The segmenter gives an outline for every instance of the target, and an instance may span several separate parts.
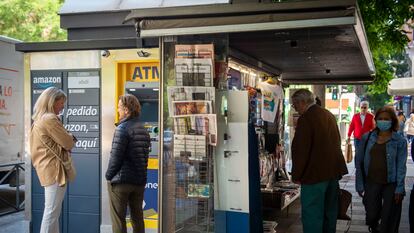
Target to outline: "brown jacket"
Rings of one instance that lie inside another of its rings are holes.
[[[317,105],[313,105],[299,118],[294,138],[292,144],[292,177],[293,181],[297,181],[303,184],[313,184],[334,179],[340,179],[344,175],[348,173],[346,165],[341,148],[341,140],[335,117],[327,110]]]
[[[54,184],[56,182],[61,186],[66,185],[67,180],[62,163],[57,159],[55,154],[51,150],[61,157],[63,161],[67,160],[67,156],[74,145],[72,134],[68,133],[59,119],[55,114],[50,113],[44,115],[39,119],[34,122],[30,134],[30,148],[32,163],[36,171],[42,186],[46,186]],[[43,144],[46,143],[48,147]]]

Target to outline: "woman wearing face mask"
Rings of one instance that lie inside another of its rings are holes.
[[[401,214],[401,206],[405,191],[404,187],[405,185],[407,150],[407,142],[401,135],[397,133],[399,126],[399,122],[393,110],[388,107],[383,107],[377,111],[375,116],[376,128],[372,131],[363,135],[360,146],[357,151],[355,159],[356,175],[356,190],[363,199],[366,212],[366,223],[369,227],[369,232],[392,233],[398,232],[399,225]]]

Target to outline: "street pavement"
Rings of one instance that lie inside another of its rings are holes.
[[[353,196],[352,201],[352,213],[349,209],[348,214],[353,219],[350,221],[338,221],[337,228],[337,233],[345,232],[348,228],[349,223],[350,225],[348,233],[364,233],[368,232],[367,226],[365,224],[365,211],[362,204],[362,200],[355,191],[355,171],[353,162],[348,164],[349,174],[340,181],[340,187],[351,192]],[[301,210],[299,198],[287,209],[282,211],[269,213],[265,214],[270,221],[277,221],[278,224],[276,228],[277,233],[303,233],[302,228],[300,214]],[[409,196],[414,183],[414,165],[410,155],[407,164],[406,190],[407,194],[403,201],[403,205],[402,214],[399,233],[409,233],[408,207],[409,205]],[[24,211],[0,217],[0,233],[24,233],[29,232],[26,225],[24,223]]]
[[[24,233],[29,232],[29,229],[24,229],[28,227],[24,223],[24,210],[16,213],[5,215],[0,217],[0,233]],[[16,197],[15,188],[11,187],[7,184],[5,185],[0,185],[0,197],[5,200],[6,200],[10,203],[15,203]],[[6,205],[2,202],[0,202],[0,213],[4,213],[13,210],[13,209]],[[24,200],[24,185],[20,186],[20,188],[22,191],[20,194],[20,200]]]
[[[348,215],[351,216],[351,221],[343,221],[339,220],[337,224],[337,233],[345,232],[349,228],[349,233],[365,233],[369,231],[365,223],[365,212],[362,200],[355,190],[355,174],[354,161],[348,164],[348,168],[349,174],[340,181],[340,187],[349,191],[352,195],[352,212],[348,209]],[[278,223],[276,230],[277,233],[303,233],[300,215],[301,211],[300,201],[298,198],[289,208],[288,212],[285,210],[279,213],[275,213],[273,217]],[[403,205],[399,233],[409,233],[409,220],[408,216],[409,202],[409,198],[414,182],[414,164],[410,155],[407,162],[407,173],[405,186],[406,190],[406,195],[403,201]]]

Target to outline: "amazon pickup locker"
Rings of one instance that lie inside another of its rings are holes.
[[[63,205],[61,217],[61,232],[67,233],[74,232],[92,233],[103,232],[112,232],[105,175],[110,154],[112,138],[115,128],[114,123],[118,121],[117,110],[118,96],[127,93],[137,96],[142,106],[141,120],[151,135],[152,150],[150,154],[148,169],[148,179],[143,206],[147,232],[156,232],[158,225],[158,101],[159,75],[159,49],[127,49],[125,50],[104,50],[29,53],[25,55],[25,62],[26,77],[25,81],[26,99],[26,115],[25,119],[26,129],[30,128],[31,122],[30,116],[35,102],[44,89],[53,86],[60,88],[67,94],[68,98],[65,108],[61,115],[62,121],[66,129],[75,135],[79,140],[72,152],[73,157],[77,171],[77,178],[73,183],[69,183]],[[31,170],[26,178],[30,180],[26,195],[27,204],[26,213],[29,217],[31,232],[39,232],[44,206],[44,189],[40,185],[35,171],[31,165]],[[139,57],[138,52],[144,53],[147,57]],[[31,163],[29,155],[27,162]]]

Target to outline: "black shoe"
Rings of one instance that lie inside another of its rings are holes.
[[[379,233],[379,229],[378,231],[377,227],[373,227],[371,226],[369,227],[368,228],[369,232],[374,233]]]

